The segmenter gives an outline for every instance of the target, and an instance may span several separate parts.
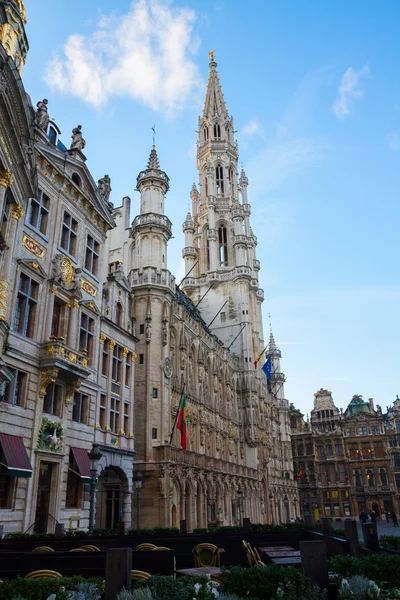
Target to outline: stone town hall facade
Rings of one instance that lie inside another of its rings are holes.
[[[281,521],[297,515],[297,490],[293,475],[289,422],[278,350],[271,332],[268,352],[273,362],[273,376],[268,384],[260,368],[255,372],[253,363],[264,345],[261,311],[263,292],[258,285],[259,262],[255,255],[256,238],[251,229],[246,174],[237,175],[238,153],[232,120],[226,108],[212,54],[205,107],[199,124],[198,161],[200,193],[194,184],[191,192],[192,210],[184,221],[186,276],[179,288],[168,268],[167,249],[172,232],[165,205],[170,180],[160,167],[154,146],[146,169],[139,173],[140,213],[131,223],[129,197],[116,209],[110,202],[110,178],[105,176],[96,184],[86,166],[81,126],[73,128],[71,148],[64,147],[56,124],[49,121],[46,100],[37,103],[36,114],[20,78],[29,48],[24,29],[25,9],[23,0],[1,0],[0,5],[0,403],[0,521],[6,531],[52,531],[57,521],[68,527],[88,527],[90,474],[88,452],[96,442],[101,450],[95,520],[97,526],[114,527],[121,518],[128,527],[137,525],[131,509],[135,505],[133,477],[136,470],[145,476],[141,502],[142,526],[176,526],[185,517],[189,527],[236,523],[245,515],[255,522]],[[179,432],[170,438],[183,388],[188,398],[188,449],[180,449]]]

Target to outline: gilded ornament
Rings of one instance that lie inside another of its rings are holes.
[[[17,220],[23,216],[24,214],[23,208],[21,204],[17,204],[16,203],[12,204],[12,218],[16,219]]]
[[[59,348],[59,353],[60,357],[64,357],[65,353],[65,349],[62,347]]]
[[[51,368],[45,371],[42,371],[41,376],[41,382],[39,394],[39,397],[43,398],[45,396],[46,390],[49,384],[55,382],[58,376],[59,369],[55,368]]]
[[[76,380],[71,382],[67,384],[65,396],[65,406],[69,406],[71,402],[71,399],[74,393],[78,391],[82,383],[82,379],[78,379]]]
[[[109,344],[110,350],[113,350],[116,345],[116,341],[112,340],[110,340]]]
[[[121,435],[125,435],[125,431],[122,429],[120,430],[119,430],[118,434]]]
[[[49,346],[47,350],[47,354],[49,355],[53,355],[55,351],[55,347],[53,346]]]
[[[74,352],[69,352],[68,355],[68,359],[72,362],[76,363],[77,359],[76,354],[72,353]]]
[[[75,271],[74,273],[74,268],[72,262],[68,257],[64,256],[63,256],[61,260],[60,269],[61,277],[65,284],[68,285],[72,283],[74,279]]]
[[[12,182],[12,175],[10,169],[2,169],[4,170],[0,170],[0,185],[6,187],[6,188],[11,186]]]
[[[0,280],[0,320],[5,320],[6,316],[7,303],[8,295],[8,285],[9,285],[7,280]]]
[[[88,360],[87,358],[83,358],[82,361],[82,365],[85,369],[88,365]]]
[[[95,311],[96,309],[96,307],[94,303],[93,302],[89,302],[87,305],[91,310]]]
[[[105,342],[107,338],[105,334],[101,333],[100,334],[100,340],[99,340],[101,345],[103,345]]]
[[[137,354],[134,352],[132,352],[132,361],[135,362],[137,357]]]
[[[85,292],[94,297],[97,295],[97,288],[96,288],[89,282],[83,279],[81,279],[81,287]]]
[[[100,423],[95,423],[95,428],[100,428],[101,430],[101,426]]]
[[[46,251],[43,247],[34,240],[26,235],[27,234],[23,234],[22,241],[22,246],[24,247],[38,258],[43,259]]]
[[[127,357],[129,353],[129,349],[125,347],[123,349],[123,357],[127,358],[125,357]]]

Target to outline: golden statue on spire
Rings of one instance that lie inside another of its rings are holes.
[[[215,56],[215,51],[213,50],[208,52],[210,58],[210,62],[215,62],[215,59],[214,54]]]

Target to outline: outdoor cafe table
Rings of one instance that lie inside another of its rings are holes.
[[[216,576],[221,574],[221,569],[217,567],[200,567],[196,568],[192,568],[182,569],[176,570],[176,573],[183,575],[196,577],[199,576]]]
[[[299,556],[295,557],[283,557],[271,558],[272,562],[275,564],[283,566],[288,566],[301,565],[301,558],[302,557]]]
[[[295,551],[294,547],[288,546],[263,546],[259,547],[259,550],[263,552],[278,552]]]
[[[288,557],[299,557],[301,556],[300,551],[296,551],[295,550],[291,551],[283,551],[265,552],[266,555],[272,559],[273,558],[278,558],[283,557],[281,558]]]

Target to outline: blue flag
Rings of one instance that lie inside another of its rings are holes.
[[[267,380],[270,380],[272,376],[272,362],[271,357],[269,357],[263,366],[262,369],[265,374],[267,378]]]

